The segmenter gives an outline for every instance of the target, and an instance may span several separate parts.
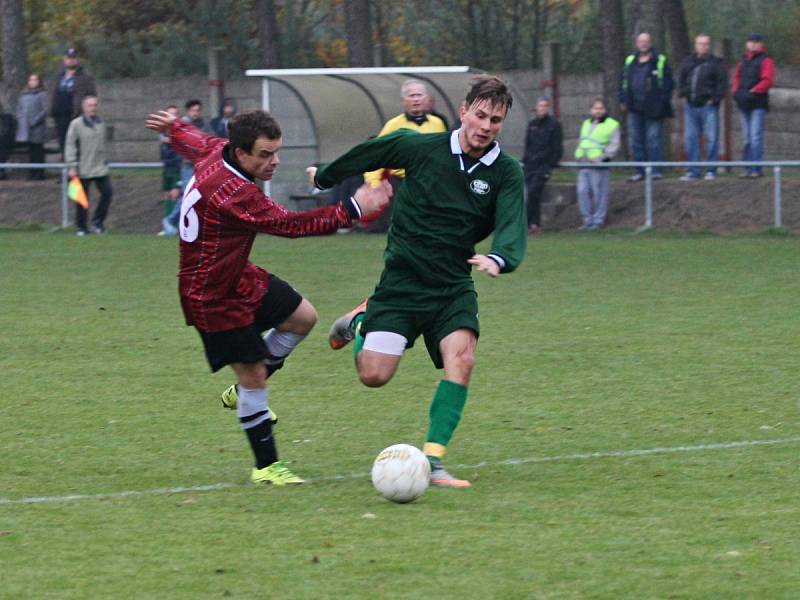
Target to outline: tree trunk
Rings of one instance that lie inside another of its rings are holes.
[[[276,9],[274,0],[256,0],[254,6],[256,14],[256,19],[262,50],[262,59],[264,63],[264,68],[281,68],[281,57],[280,46],[281,38]]]
[[[603,77],[603,96],[610,114],[616,116],[620,115],[620,110],[618,98],[618,88],[626,52],[624,20],[623,15],[622,0],[600,0],[600,13],[602,21]]]
[[[374,56],[370,12],[370,0],[345,0],[346,31],[348,58],[348,64],[352,67],[369,67],[374,65]]]
[[[27,48],[25,38],[25,27],[22,6],[22,0],[0,0],[0,20],[2,24],[2,44],[0,48],[2,55],[2,80],[0,80],[0,99],[6,112],[15,113],[17,99],[27,80],[28,68]]]
[[[691,48],[686,17],[683,4],[683,0],[661,0],[661,10],[664,17],[665,26],[669,39],[671,50],[670,55],[671,63],[676,70],[683,61],[691,52]]]

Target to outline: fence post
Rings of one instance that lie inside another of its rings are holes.
[[[68,187],[68,168],[65,166],[61,168],[61,182],[62,204],[62,228],[65,228],[69,226],[68,203],[68,195],[67,191]]]
[[[652,172],[653,168],[651,164],[645,167],[645,208],[646,216],[645,223],[642,229],[647,230],[652,228],[653,224],[652,185]]]
[[[774,166],[774,228],[782,228],[782,209],[781,186],[781,174],[782,170],[780,166]]]

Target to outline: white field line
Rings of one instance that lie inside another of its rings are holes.
[[[586,460],[602,458],[631,458],[659,454],[667,454],[697,452],[800,443],[800,437],[766,440],[751,440],[694,445],[596,452],[508,459],[499,461],[489,461],[473,464],[452,465],[454,469],[476,469],[490,467],[510,466],[537,463]],[[248,484],[222,482],[208,485],[179,487],[90,494],[80,494],[57,496],[47,496],[20,498],[0,498],[0,505],[17,505],[111,499],[153,495],[164,495],[201,492],[243,487]],[[370,472],[354,472],[347,474],[320,477],[309,481],[333,481],[364,478],[369,477]]]

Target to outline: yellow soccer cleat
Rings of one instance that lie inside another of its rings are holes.
[[[300,485],[305,483],[305,480],[296,475],[281,461],[277,461],[274,463],[261,469],[253,469],[251,475],[251,480],[257,484],[267,484],[280,486],[291,485]]]

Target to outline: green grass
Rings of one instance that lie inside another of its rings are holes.
[[[197,333],[183,325],[176,293],[176,240],[144,236],[73,237],[23,232],[0,234],[0,370],[3,374],[0,499],[111,493],[230,483],[226,489],[25,504],[0,504],[0,598],[668,598],[796,598],[800,583],[800,475],[798,471],[800,326],[798,318],[800,238],[790,236],[548,235],[532,240],[526,262],[514,276],[478,280],[483,331],[465,417],[450,449],[449,465],[495,463],[514,458],[565,458],[516,464],[452,469],[475,480],[470,491],[431,490],[413,505],[394,505],[378,497],[365,477],[323,480],[298,489],[262,489],[247,485],[251,458],[234,416],[219,407],[217,395],[231,380],[230,373],[208,374]],[[372,235],[302,240],[259,239],[252,257],[299,288],[318,308],[321,323],[273,381],[271,402],[282,419],[276,431],[282,454],[300,474],[311,479],[366,472],[378,450],[394,442],[422,443],[429,401],[438,378],[420,344],[408,353],[394,381],[373,391],[358,385],[349,354],[326,350],[327,323],[371,291],[380,270],[383,239]],[[772,445],[571,459],[569,455],[784,438],[797,440]]]

